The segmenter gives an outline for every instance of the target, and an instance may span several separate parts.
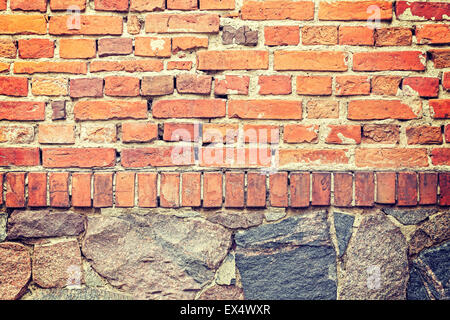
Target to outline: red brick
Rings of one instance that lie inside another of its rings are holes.
[[[114,55],[127,55],[133,53],[133,42],[131,38],[103,38],[98,40],[98,53],[99,57],[109,56]]]
[[[450,72],[444,72],[442,78],[442,85],[445,90],[450,91]]]
[[[270,205],[273,207],[288,207],[288,176],[287,172],[280,172],[278,173],[274,173],[269,176],[269,193]]]
[[[377,188],[377,197],[376,202],[382,204],[395,204],[396,200],[396,173],[392,172],[376,172]]]
[[[74,98],[89,97],[103,97],[103,79],[99,78],[77,78],[75,79],[70,79],[70,96]]]
[[[412,43],[412,33],[411,29],[407,28],[394,27],[392,28],[381,28],[375,30],[375,46],[410,46]]]
[[[445,24],[436,24],[434,25],[421,25],[416,27],[416,35],[417,43],[422,44],[450,44],[450,26]]]
[[[200,166],[207,167],[230,168],[244,168],[267,167],[271,166],[272,157],[270,148],[266,147],[259,147],[245,148],[237,147],[229,148],[217,147],[213,145],[208,147],[204,147],[200,149]]]
[[[140,11],[138,12],[145,11],[153,11],[164,10],[166,6],[166,1],[164,0],[130,0],[130,11]]]
[[[406,133],[407,141],[409,145],[420,144],[442,144],[443,140],[442,134],[440,126],[419,126],[415,127],[406,127]]]
[[[433,61],[434,65],[434,67],[438,69],[450,67],[450,49],[432,49],[434,50],[429,50],[428,52],[431,56],[431,60]]]
[[[132,77],[118,76],[109,76],[105,78],[105,95],[112,96],[119,96],[128,97],[139,96],[140,92],[140,82],[139,78]]]
[[[0,101],[0,120],[11,120],[28,121],[35,120],[37,121],[45,119],[45,102],[39,102],[17,101]]]
[[[157,177],[158,177],[157,173],[137,173],[138,181],[138,201],[139,207],[157,207]]]
[[[111,207],[113,206],[113,173],[94,173],[94,189],[93,204],[94,208],[98,208]]]
[[[153,123],[131,122],[122,123],[122,138],[123,142],[149,142],[154,140],[158,138],[158,125]]]
[[[187,71],[192,69],[192,65],[193,65],[192,61],[168,61],[167,64],[167,70],[185,70]]]
[[[276,1],[245,1],[241,9],[241,18],[244,20],[287,20],[285,19],[294,20],[313,20],[314,16],[314,3],[311,1],[294,1],[278,0]]]
[[[152,72],[150,71],[158,72],[163,70],[163,63],[161,60],[151,59],[142,59],[138,60],[112,61],[99,60],[90,62],[90,72],[116,71],[135,72]]]
[[[205,94],[209,95],[211,91],[212,77],[206,75],[184,74],[180,74],[176,76],[176,86],[178,93]]]
[[[219,172],[205,172],[203,175],[203,207],[209,208],[218,207],[222,207],[223,195],[223,189],[222,174]]]
[[[339,45],[366,45],[370,46],[374,45],[374,32],[372,28],[361,26],[339,26]]]
[[[361,126],[357,125],[329,125],[328,127],[330,131],[326,139],[326,143],[333,144],[361,144]]]
[[[425,62],[426,56],[420,51],[395,51],[391,52],[385,51],[378,51],[376,52],[358,52],[353,55],[353,70],[358,71],[387,71],[391,70],[408,71],[425,71]]]
[[[398,76],[374,76],[371,80],[372,93],[374,94],[381,95],[387,95],[394,96],[398,93],[402,79],[402,77]]]
[[[419,1],[415,2],[409,1],[396,1],[396,14],[398,19],[403,20],[411,20],[415,21],[424,20],[431,20],[438,21],[444,19],[444,15],[448,15],[449,10],[450,12],[450,4],[443,2],[429,2]]]
[[[43,207],[47,206],[47,173],[43,172],[29,172],[27,176],[28,178],[28,206],[33,207]]]
[[[352,207],[353,191],[353,175],[350,173],[334,173],[334,205],[340,207]]]
[[[259,92],[260,95],[286,95],[291,94],[292,90],[291,83],[291,77],[283,75],[273,75],[271,76],[259,76],[258,80]]]
[[[235,8],[235,0],[199,0],[200,9],[203,10],[231,10]]]
[[[338,41],[338,34],[336,26],[305,26],[301,28],[302,34],[302,45],[336,45]]]
[[[5,206],[9,208],[21,208],[25,207],[25,173],[12,172],[8,172],[5,179],[6,181]]]
[[[16,77],[4,76],[0,76],[0,95],[17,96],[27,96],[28,94],[28,79],[24,77]]]
[[[32,89],[32,94],[36,96],[63,96],[68,95],[68,86],[67,79],[63,78],[43,77],[36,77],[32,79],[31,87]]]
[[[334,100],[312,100],[307,102],[307,118],[312,119],[337,119],[339,116],[339,102]]]
[[[314,71],[347,71],[348,68],[347,63],[347,55],[345,52],[333,51],[274,51],[274,70],[291,70]]]
[[[0,190],[0,205],[4,204],[3,203],[3,178],[4,180],[3,176],[4,177],[3,173],[0,173],[0,187],[1,185]],[[6,3],[5,4],[6,6]]]
[[[319,20],[326,20],[349,21],[355,20],[360,21],[371,21],[374,13],[373,10],[368,10],[372,6],[376,6],[379,10],[379,20],[392,20],[392,2],[388,1],[340,1],[321,1],[319,5]]]
[[[236,172],[225,172],[225,208],[244,208],[244,173]]]
[[[331,187],[331,173],[318,173],[314,172],[312,175],[312,200],[311,204],[314,206],[321,206],[330,205]]]
[[[10,0],[10,6],[11,10],[35,11],[37,11],[46,12],[47,8],[47,0]]]
[[[67,22],[70,21],[71,17],[66,15],[56,16],[52,16],[49,22],[49,34],[54,35],[121,35],[123,31],[123,18],[120,16],[96,15],[82,15],[80,17],[80,28],[75,28],[69,29],[69,27],[73,27]]]
[[[92,203],[91,202],[91,181],[92,173],[72,173],[72,205],[75,207],[91,207]]]
[[[70,207],[68,186],[69,186],[69,172],[49,172],[49,185],[50,207],[58,207],[65,208]]]
[[[449,206],[450,204],[450,173],[446,172],[441,172],[443,173],[439,173],[439,181],[440,193],[439,204],[442,206]]]
[[[19,74],[49,73],[58,73],[81,74],[87,74],[87,62],[71,61],[69,62],[67,61],[17,61],[14,64],[14,73]]]
[[[146,96],[153,96],[173,94],[174,90],[174,77],[169,75],[162,75],[160,76],[146,76],[142,78],[141,83],[141,95]]]
[[[371,90],[369,78],[366,76],[336,76],[336,95],[340,96],[361,95],[369,95]]]
[[[201,203],[201,173],[193,172],[188,173],[182,173],[182,191],[181,196],[182,206],[193,207],[200,207]]]
[[[437,173],[421,172],[419,174],[419,205],[437,204],[437,195],[438,175]]]
[[[178,10],[194,10],[198,8],[198,2],[195,0],[167,0],[167,9]]]
[[[158,118],[217,118],[225,116],[226,108],[226,101],[219,99],[205,99],[203,100],[159,100],[153,103],[152,109],[153,117]]]
[[[417,167],[428,167],[428,161],[427,150],[419,148],[378,148],[374,149],[355,149],[355,163],[357,167],[366,167],[387,168],[410,167],[410,168]]]
[[[194,161],[192,147],[188,146],[181,147],[172,147],[162,146],[160,147],[152,147],[129,149],[123,149],[121,155],[121,163],[123,167],[130,168],[134,168],[154,166],[154,167],[165,166],[180,166],[193,165]]]
[[[161,173],[160,178],[161,176],[160,195],[160,206],[168,208],[178,208],[180,205],[180,173]]]
[[[219,33],[219,16],[216,14],[208,14],[204,13],[194,14],[158,14],[149,14],[146,16],[145,29],[147,33],[178,33],[182,32],[193,33]]]
[[[21,15],[17,14],[11,15],[6,14],[0,16],[0,34],[42,34],[42,35],[47,33],[47,23],[45,15]]]
[[[3,38],[1,39],[0,40],[0,57],[5,58],[10,58],[14,59],[16,57],[17,51],[16,44],[14,40],[7,38],[8,39]]]
[[[318,143],[319,125],[304,125],[292,124],[288,124],[284,126],[284,142],[289,143]]]
[[[52,58],[54,55],[54,43],[52,40],[44,39],[30,39],[26,40],[21,38],[18,42],[19,52],[19,57],[23,59],[38,58]]]
[[[302,108],[301,101],[273,100],[228,100],[228,118],[253,119],[259,119],[298,120],[302,119]]]
[[[437,149],[432,149],[431,154],[432,165],[442,165],[449,166],[450,164],[450,148],[441,148]]]
[[[75,143],[75,137],[74,133],[75,128],[73,124],[39,124],[39,143],[46,144],[71,144]]]
[[[299,45],[299,26],[264,26],[265,45],[271,46],[290,45]]]
[[[115,176],[115,207],[134,207],[135,189],[135,173],[131,172],[117,172]]]
[[[411,102],[412,105],[405,104],[398,100],[354,100],[349,102],[348,109],[348,119],[355,120],[370,120],[395,119],[406,120],[421,118],[422,107],[421,109],[421,102]]]
[[[326,76],[297,76],[296,83],[297,89],[297,93],[303,95],[331,95],[332,91],[332,77]]]
[[[0,166],[36,166],[40,165],[39,148],[10,148],[0,148]]]
[[[304,207],[308,207],[310,203],[310,173],[291,173],[289,178],[290,182],[290,206],[296,208]]]
[[[408,94],[417,95],[421,97],[437,97],[439,93],[439,78],[423,77],[411,77],[403,79],[402,83],[403,91]]]
[[[198,70],[245,70],[268,69],[269,63],[268,51],[254,50],[234,50],[214,51],[210,51],[199,51],[197,54],[197,66]]]
[[[7,0],[0,0],[0,10],[6,10],[7,8]]]
[[[356,206],[374,206],[374,191],[375,187],[374,180],[374,176],[373,172],[355,172],[355,202]]]
[[[93,100],[91,101],[80,101],[75,103],[73,112],[75,120],[79,121],[82,120],[100,120],[123,119],[147,119],[147,101],[125,101],[121,100],[113,101],[97,101]]]
[[[429,105],[431,110],[431,116],[436,119],[446,119],[450,118],[450,99],[437,99],[435,100],[429,100]]]
[[[279,152],[279,162],[280,166],[306,164],[318,165],[343,164],[348,163],[349,159],[346,154],[346,150],[317,149],[281,149]]]
[[[34,140],[34,127],[25,125],[26,126],[20,125],[0,125],[0,142],[8,142],[12,144],[32,143]]]
[[[247,201],[246,203],[247,207],[255,207],[262,208],[266,206],[266,175],[261,173],[255,172],[249,172],[247,175]]]
[[[148,37],[135,37],[135,56],[160,57],[171,57],[171,42],[170,38]]]
[[[80,12],[86,8],[86,0],[50,0],[50,7],[52,11],[66,10],[71,6],[77,6],[80,8]]]
[[[208,48],[208,38],[206,37],[190,37],[184,36],[186,37],[178,37],[172,38],[172,53],[176,53],[180,51],[188,51],[200,48]]]
[[[96,57],[96,41],[92,39],[60,39],[59,43],[59,47],[60,57],[67,59],[87,59]]]
[[[268,143],[275,144],[279,143],[279,127],[275,125],[268,125],[248,124],[244,124],[243,129],[243,133],[244,143],[255,143],[264,144]]]
[[[447,124],[445,127],[445,139],[447,143],[450,142],[450,124]]]
[[[398,187],[397,191],[398,193],[398,197],[397,206],[413,206],[417,205],[417,180],[416,173],[412,172],[398,172]]]
[[[198,141],[199,135],[199,128],[200,128],[199,124],[187,123],[168,123],[164,123],[164,127],[163,140],[166,141],[170,141],[174,142],[179,141]]]
[[[202,139],[203,143],[232,143],[237,142],[239,133],[239,125],[226,124],[206,123],[202,127]]]
[[[95,3],[95,10],[104,11],[128,11],[128,0],[95,0],[94,5]]]
[[[248,95],[249,86],[250,78],[249,76],[244,76],[226,75],[223,77],[215,76],[214,87],[215,87],[214,92],[216,95],[224,95],[235,94]]]
[[[46,148],[42,150],[43,166],[49,168],[69,168],[74,167],[83,168],[106,167],[113,167],[115,164],[116,154],[115,149],[111,148]]]

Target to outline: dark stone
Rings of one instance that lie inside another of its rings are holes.
[[[33,211],[25,211],[15,210],[8,219],[7,228],[7,239],[19,239],[36,238],[51,237],[74,236],[81,234],[84,231],[86,218],[82,215],[72,212],[51,212],[47,210]]]
[[[62,120],[66,119],[66,105],[65,107],[66,101],[54,101],[51,103],[52,111],[52,120]]]
[[[384,208],[381,210],[385,213],[394,217],[401,223],[405,225],[412,225],[417,224],[421,222],[431,215],[435,214],[439,210],[435,209],[400,209],[388,208]]]
[[[354,217],[350,215],[337,212],[334,212],[334,223],[338,242],[339,254],[338,254],[340,258],[344,254],[351,236],[354,219]]]
[[[260,225],[263,221],[263,214],[259,212],[241,213],[243,212],[217,212],[208,216],[207,220],[211,222],[220,224],[225,227],[232,229],[237,229],[241,228],[244,229]]]
[[[32,294],[25,296],[23,300],[131,300],[132,296],[121,293],[117,293],[112,291],[108,291],[103,289],[89,288],[82,288],[80,289],[41,289],[33,291]]]
[[[258,42],[258,32],[256,31],[252,31],[249,27],[245,26],[242,26],[236,31],[235,36],[235,40],[237,44],[239,44],[249,46],[256,46]]]
[[[440,214],[430,217],[430,219],[425,221],[419,225],[414,233],[413,233],[409,242],[409,255],[416,255],[425,248],[433,246],[448,240],[450,237],[450,211],[447,211]]]
[[[424,285],[423,280],[418,270],[414,267],[411,268],[411,269],[407,290],[407,299],[410,300],[428,300],[430,299],[427,293],[427,291]]]
[[[236,31],[234,27],[230,26],[224,26],[222,32],[222,43],[225,45],[232,44],[234,40]]]
[[[326,212],[322,211],[287,218],[277,223],[262,225],[252,229],[237,232],[235,238],[237,246],[236,253],[236,263],[240,273],[244,291],[245,299],[336,299],[337,290],[336,283],[336,256],[330,238]]]

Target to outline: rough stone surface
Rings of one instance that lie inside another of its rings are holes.
[[[24,300],[130,300],[132,297],[129,295],[123,294],[101,289],[93,288],[84,288],[80,289],[42,289],[34,291],[31,294],[24,297]]]
[[[33,256],[33,279],[36,284],[43,288],[62,288],[68,286],[79,285],[83,282],[82,265],[81,255],[79,246],[77,240],[70,240],[52,244],[35,245]]]
[[[72,212],[51,212],[47,210],[35,211],[22,211],[16,210],[9,216],[7,227],[8,239],[18,239],[35,238],[50,237],[73,236],[78,235],[84,231],[85,217],[79,214]]]
[[[383,213],[379,212],[374,214],[368,214],[363,217],[357,231],[350,240],[346,255],[346,260],[343,267],[340,294],[340,299],[375,300],[400,299],[405,299],[408,276],[407,246],[405,238],[398,227],[392,224]]]
[[[285,217],[286,215],[287,214],[285,209],[283,208],[270,208],[270,210],[266,210],[264,214],[266,220],[269,221],[269,222],[278,220]]]
[[[354,219],[354,217],[350,215],[337,212],[334,212],[334,224],[336,232],[338,243],[339,252],[338,254],[340,258],[344,254],[351,236]]]
[[[430,298],[427,292],[427,290],[423,282],[422,276],[420,274],[418,270],[413,266],[411,269],[408,283],[407,292],[407,299],[410,300],[429,300]]]
[[[242,289],[235,286],[222,286],[216,285],[212,287],[207,289],[203,292],[199,298],[199,300],[243,300],[244,298]]]
[[[31,275],[31,264],[30,255],[27,248],[21,244],[6,242],[4,243],[0,243],[0,300],[8,300],[17,299],[21,297],[25,291]]]
[[[413,233],[409,242],[409,254],[414,255],[418,253],[424,249],[443,242],[450,239],[450,212],[447,211],[443,213],[432,217],[418,226],[417,230]]]
[[[236,264],[240,273],[245,297],[247,299],[336,299],[336,260],[335,251],[331,243],[326,211],[304,214],[287,218],[277,223],[262,225],[258,227],[236,233],[235,240],[237,245],[236,258]]]
[[[95,271],[105,278],[113,285],[131,294],[137,299],[193,299],[196,293],[205,284],[213,279],[215,271],[226,256],[231,245],[231,233],[221,226],[199,219],[181,219],[170,215],[158,214],[139,215],[127,213],[116,216],[105,216],[89,217],[87,231],[82,246],[83,255],[90,260]]]
[[[236,272],[235,257],[234,253],[230,253],[225,259],[220,267],[217,271],[216,275],[215,282],[220,285],[230,285],[235,284],[236,278]]]
[[[207,217],[208,221],[219,224],[225,227],[232,229],[241,229],[239,228],[245,229],[256,226],[260,225],[263,221],[263,214],[258,212],[251,212],[247,213],[237,212],[217,212],[212,214]]]
[[[7,235],[6,231],[7,219],[7,214],[5,213],[0,213],[0,242],[1,242],[5,240]]]
[[[385,213],[394,217],[401,223],[405,225],[412,225],[417,224],[425,219],[431,215],[437,213],[437,209],[434,208],[430,209],[400,209],[388,208],[384,208],[381,210]]]

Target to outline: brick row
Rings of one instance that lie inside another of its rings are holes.
[[[431,172],[358,172],[354,173],[346,172],[280,172],[268,174],[258,172],[228,171],[223,174],[219,172],[120,172],[5,172],[0,175],[1,185],[5,184],[5,195],[0,195],[0,204],[4,203],[8,208],[45,207],[65,208],[72,207],[138,207],[149,208],[153,207],[176,208],[182,207],[227,208],[245,208],[285,207],[299,208],[313,206],[359,207],[372,207],[377,204],[382,205],[396,205],[400,207],[439,204],[443,206],[450,206],[450,174]]]

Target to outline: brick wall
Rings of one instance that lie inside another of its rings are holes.
[[[358,210],[383,206],[412,207],[418,206],[445,207],[450,205],[450,3],[443,1],[344,1],[154,0],[0,0],[0,207],[7,213],[11,209],[78,208],[149,208],[244,209],[330,207]]]

